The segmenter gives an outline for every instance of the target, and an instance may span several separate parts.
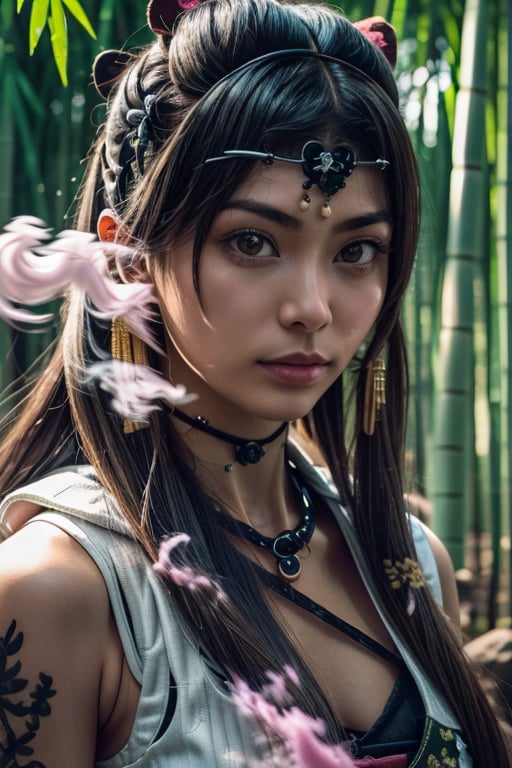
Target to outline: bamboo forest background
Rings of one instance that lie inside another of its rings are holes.
[[[511,196],[510,181],[512,126],[510,31],[512,22],[508,0],[347,0],[338,4],[353,20],[382,14],[396,26],[400,44],[397,70],[403,113],[417,151],[422,177],[423,211],[422,236],[414,275],[403,312],[410,353],[412,393],[410,405],[407,460],[412,490],[427,498],[432,510],[430,523],[447,544],[457,569],[470,567],[484,591],[476,615],[479,630],[497,624],[510,626],[510,479],[512,475],[511,425],[512,287]],[[13,216],[31,212],[59,230],[70,225],[84,157],[104,110],[91,83],[90,68],[95,54],[104,48],[139,45],[151,39],[145,26],[145,0],[87,0],[85,17],[77,0],[0,0],[0,226]],[[3,387],[14,381],[48,344],[53,334],[26,334],[0,327],[1,374]],[[49,9],[51,25],[43,27]]]

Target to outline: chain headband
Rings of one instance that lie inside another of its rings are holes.
[[[379,158],[371,161],[357,161],[351,148],[346,145],[337,146],[331,150],[326,150],[318,141],[309,141],[303,146],[300,158],[295,158],[279,156],[272,153],[249,150],[226,150],[219,156],[205,160],[204,165],[224,160],[237,158],[256,159],[262,160],[264,164],[271,165],[276,161],[300,165],[307,179],[303,184],[304,193],[298,207],[304,211],[310,207],[311,199],[308,192],[314,184],[324,193],[325,199],[321,210],[322,216],[327,219],[332,213],[329,203],[331,197],[339,190],[346,186],[346,180],[351,174],[356,166],[374,166],[384,171],[390,164],[387,160]]]
[[[146,149],[155,139],[154,110],[155,94],[140,93],[141,104],[127,111],[128,128],[119,153],[118,162],[108,157],[105,147],[102,161],[105,186],[110,190],[111,204],[116,205],[124,199],[134,173],[140,177],[144,174]],[[331,212],[329,204],[330,196],[345,185],[345,180],[356,165],[351,148],[336,147],[331,151],[322,150],[314,158],[303,157],[300,161],[309,180],[304,185],[305,192],[300,205],[301,211],[308,208],[310,201],[307,191],[314,184],[318,185],[326,196],[321,215],[328,217]],[[350,68],[366,79],[369,75],[347,61],[316,50],[293,48],[269,52],[245,62],[218,80],[207,93],[193,88],[184,82],[178,84],[181,91],[199,100],[213,92],[226,81],[249,68],[270,60],[297,57],[314,57]],[[148,24],[157,37],[171,39],[173,32],[174,24],[180,15],[201,4],[201,0],[150,0],[147,9]],[[108,98],[111,90],[133,57],[129,52],[108,50],[99,55],[94,62],[93,77],[96,88],[103,98]],[[397,43],[395,29],[381,17],[373,17],[353,24],[374,46],[380,50],[392,68],[396,62]],[[339,183],[331,193],[321,188],[326,185],[330,187]],[[378,160],[374,162],[382,168],[385,161]]]

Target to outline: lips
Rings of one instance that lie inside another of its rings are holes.
[[[327,365],[328,361],[321,355],[316,353],[311,354],[301,353],[294,353],[266,361],[261,361],[265,364],[277,364],[301,366],[306,366]]]
[[[286,383],[301,385],[311,384],[318,380],[324,373],[329,363],[324,357],[318,354],[294,353],[266,361],[261,361],[260,364],[268,374],[274,378]]]

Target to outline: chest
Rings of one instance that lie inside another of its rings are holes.
[[[327,518],[319,525],[312,541],[309,555],[303,560],[301,576],[294,586],[301,594],[300,605],[292,594],[292,600],[272,591],[269,597],[274,612],[301,656],[309,667],[331,704],[339,719],[347,728],[362,731],[368,730],[383,711],[395,684],[400,669],[397,664],[357,641],[361,634],[374,640],[375,644],[393,653],[394,645],[368,593],[336,524]],[[314,602],[351,626],[356,639],[332,624],[328,616],[320,619],[314,611]]]

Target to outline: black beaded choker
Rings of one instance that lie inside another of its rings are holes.
[[[279,575],[288,582],[292,582],[299,578],[302,570],[302,564],[298,553],[308,546],[315,529],[315,510],[308,492],[305,486],[296,478],[296,466],[289,460],[290,477],[294,486],[300,497],[302,509],[302,519],[294,530],[286,530],[273,537],[265,536],[252,527],[241,521],[230,518],[224,520],[225,525],[231,532],[242,535],[251,543],[264,548],[271,552],[276,558]]]
[[[265,454],[263,446],[275,440],[284,432],[288,425],[286,421],[269,436],[263,439],[253,440],[239,437],[222,431],[209,426],[208,422],[203,416],[198,416],[194,418],[175,408],[174,408],[171,413],[177,418],[192,427],[235,446],[235,461],[244,466],[250,464],[257,463]],[[225,472],[230,472],[234,469],[232,464],[228,464],[224,468]]]

